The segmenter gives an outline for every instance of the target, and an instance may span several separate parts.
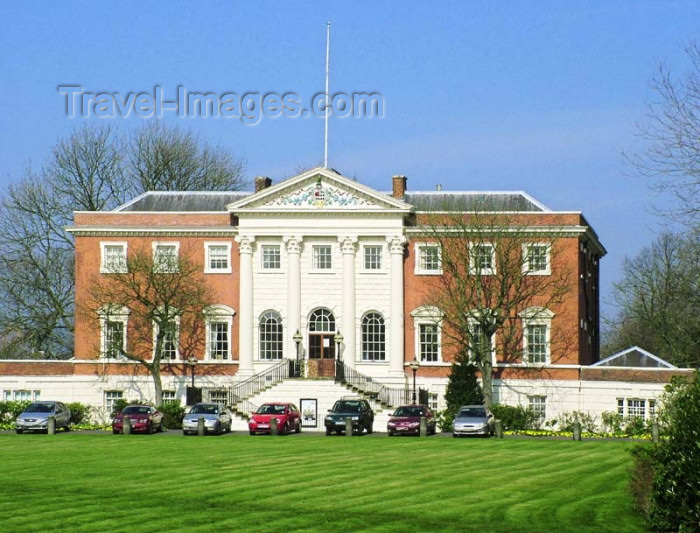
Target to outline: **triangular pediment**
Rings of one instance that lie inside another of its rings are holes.
[[[322,168],[315,168],[228,205],[228,210],[232,212],[273,211],[374,211],[387,210],[399,212],[409,212],[412,206],[341,175],[333,170]]]

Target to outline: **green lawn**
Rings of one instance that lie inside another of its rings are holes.
[[[484,439],[291,436],[284,437],[246,436],[207,437],[90,435],[73,433],[54,436],[0,434],[0,532],[38,531],[104,532],[123,531],[379,531],[577,532],[645,532],[642,521],[634,512],[626,487],[630,442],[581,442],[529,439]]]

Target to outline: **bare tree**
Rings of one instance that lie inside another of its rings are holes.
[[[700,253],[697,232],[685,236],[669,233],[662,234],[653,243],[634,258],[625,260],[623,267],[623,279],[615,285],[614,299],[619,308],[618,314],[611,323],[606,342],[606,352],[611,353],[637,345],[681,367],[700,367]]]
[[[71,224],[74,211],[111,210],[130,198],[148,190],[237,190],[243,186],[243,163],[221,149],[208,146],[190,132],[153,123],[145,126],[129,138],[118,135],[110,126],[96,127],[87,125],[56,144],[48,161],[39,172],[28,170],[22,180],[7,187],[0,196],[0,296],[4,304],[0,307],[0,353],[14,357],[23,351],[28,357],[40,353],[49,358],[68,358],[73,352],[73,321],[74,257],[73,241],[64,228]]]
[[[204,311],[212,300],[212,295],[203,278],[201,266],[193,262],[186,251],[180,250],[179,257],[154,257],[150,250],[138,249],[130,252],[123,269],[117,268],[114,273],[95,275],[89,286],[89,302],[83,310],[87,318],[100,327],[104,335],[100,341],[103,356],[119,356],[143,365],[152,377],[155,388],[155,405],[162,404],[161,363],[171,363],[171,355],[179,354],[180,361],[201,350],[204,345]],[[126,331],[105,339],[105,322],[114,322],[114,317],[125,316]]]
[[[493,363],[494,351],[506,362],[512,362],[522,357],[523,318],[533,321],[548,321],[553,308],[562,303],[572,286],[572,274],[570,269],[556,260],[558,249],[555,238],[531,233],[521,220],[512,215],[484,213],[476,211],[468,214],[458,213],[432,216],[426,227],[427,242],[435,243],[442,275],[428,276],[425,294],[426,302],[440,310],[443,344],[453,347],[458,363],[474,363],[480,371],[485,404],[491,406],[493,391]],[[552,350],[565,348],[563,332],[560,339],[551,341]],[[548,275],[538,275],[544,270],[550,271]]]
[[[669,69],[662,65],[651,83],[657,99],[649,105],[646,117],[637,127],[639,137],[646,142],[646,147],[637,153],[628,153],[624,156],[642,176],[653,179],[652,186],[659,193],[670,193],[679,206],[670,212],[675,218],[691,225],[700,223],[700,46],[691,43],[685,50],[690,63],[690,70],[684,78],[674,80]]]

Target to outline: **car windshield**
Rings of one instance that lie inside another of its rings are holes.
[[[473,408],[465,408],[460,411],[458,417],[474,418],[486,418],[486,413],[485,408],[475,407]]]
[[[49,413],[54,411],[55,404],[51,403],[33,403],[28,406],[25,410],[25,412],[42,413]]]
[[[418,407],[404,406],[405,407],[400,407],[395,411],[393,416],[402,417],[409,417],[413,416],[418,417],[426,415],[425,411],[422,407]]]
[[[268,404],[262,406],[258,409],[257,414],[285,414],[285,405],[280,405]]]
[[[347,413],[348,412],[361,412],[361,402],[343,401],[341,402],[337,402],[334,411]]]
[[[210,405],[196,405],[191,408],[190,414],[218,414],[218,406]]]
[[[150,408],[145,406],[127,406],[122,412],[122,414],[149,414],[150,412]]]

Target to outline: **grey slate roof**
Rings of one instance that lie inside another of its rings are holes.
[[[115,209],[115,211],[126,212],[227,212],[226,205],[253,193],[247,191],[239,192],[160,192],[148,192]]]
[[[522,192],[444,192],[406,192],[404,201],[414,206],[417,211],[452,211],[456,212],[471,211],[541,211],[547,211],[547,208]]]
[[[414,206],[417,211],[515,211],[538,212],[548,211],[547,208],[526,194],[521,192],[407,192],[403,201]],[[160,191],[145,193],[114,210],[120,212],[226,212],[226,205],[254,193],[249,191],[229,192],[171,192]]]

